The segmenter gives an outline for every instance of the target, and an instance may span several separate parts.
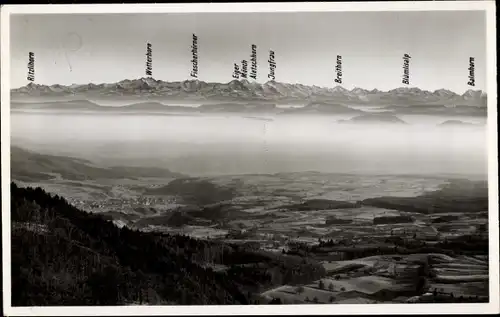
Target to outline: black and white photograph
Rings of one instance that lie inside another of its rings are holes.
[[[390,312],[393,306],[401,312],[444,311],[498,312],[498,198],[496,122],[495,6],[492,1],[447,2],[317,4],[262,4],[35,6],[2,6],[2,202],[4,305],[5,314],[51,314],[43,308],[72,309],[72,314],[86,314],[98,308],[132,309],[136,313],[153,306],[168,314],[198,307],[198,313],[218,312],[250,313],[244,305],[252,305],[260,313],[320,313]]]

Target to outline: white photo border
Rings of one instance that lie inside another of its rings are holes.
[[[302,315],[373,314],[391,315],[396,314],[482,314],[499,312],[499,253],[498,196],[497,99],[496,71],[496,21],[494,1],[404,1],[395,2],[385,2],[297,3],[251,3],[155,4],[95,4],[73,5],[26,5],[22,6],[6,5],[1,8],[1,151],[2,198],[3,290],[4,314],[10,316],[26,316],[30,315],[47,316],[81,315],[158,315]],[[236,12],[267,12],[372,11],[463,11],[465,10],[485,11],[487,18],[487,55],[488,147],[489,217],[489,292],[490,302],[481,304],[380,304],[326,305],[322,304],[308,305],[275,305],[175,306],[106,306],[60,307],[11,307],[10,226],[10,59],[10,16],[14,14],[76,14],[145,13]]]

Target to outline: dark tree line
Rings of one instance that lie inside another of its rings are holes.
[[[390,236],[381,241],[381,246],[373,246],[369,247],[357,246],[344,240],[334,241],[333,239],[325,240],[320,239],[316,245],[295,244],[293,249],[288,251],[283,250],[283,254],[294,255],[304,257],[308,257],[312,255],[319,255],[328,254],[333,251],[338,252],[342,260],[349,260],[371,256],[387,254],[403,254],[401,255],[420,253],[441,253],[451,256],[467,254],[468,255],[487,255],[489,249],[488,236],[479,234],[468,234],[450,238],[446,238],[431,244],[416,238],[404,238],[396,236]]]

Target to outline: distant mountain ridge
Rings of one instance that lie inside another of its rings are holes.
[[[464,105],[486,106],[486,92],[479,90],[469,90],[461,95],[446,89],[439,89],[433,92],[413,87],[401,87],[384,92],[376,89],[370,90],[359,88],[349,90],[339,86],[333,88],[284,83],[273,81],[269,81],[263,84],[246,80],[234,80],[227,83],[214,83],[195,80],[168,82],[151,78],[141,78],[131,80],[127,79],[115,83],[99,84],[92,83],[79,85],[75,84],[69,86],[57,85],[45,85],[31,83],[25,86],[11,90],[11,95],[13,99],[29,96],[36,97],[55,97],[76,96],[93,97],[104,97],[133,96],[152,99],[172,99],[179,98],[191,100],[220,100],[273,101],[334,100],[339,102],[388,104],[393,103],[434,103]]]
[[[396,116],[391,114],[385,113],[370,113],[368,114],[364,114],[354,117],[349,120],[341,120],[338,122],[343,123],[373,123],[378,124],[382,123],[401,124],[407,124],[407,123]]]
[[[61,177],[68,180],[112,179],[134,178],[147,177],[157,177],[172,178],[183,177],[184,175],[169,170],[164,168],[153,168],[129,166],[122,166],[102,167],[94,165],[92,162],[85,160],[71,157],[43,154],[31,151],[15,146],[11,146],[11,174],[13,179],[31,182],[43,180],[54,179]]]

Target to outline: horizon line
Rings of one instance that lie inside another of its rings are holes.
[[[15,90],[21,89],[31,85],[46,86],[44,87],[59,86],[70,88],[73,86],[100,85],[107,85],[116,84],[125,81],[145,80],[148,79],[153,80],[157,82],[170,83],[195,82],[200,82],[208,84],[229,84],[233,82],[246,82],[254,84],[263,85],[270,83],[276,83],[288,85],[299,85],[309,87],[317,87],[323,89],[334,89],[339,87],[347,91],[351,92],[356,89],[361,89],[370,92],[375,91],[388,93],[393,90],[402,89],[417,89],[423,92],[429,92],[433,93],[442,90],[446,90],[458,95],[462,95],[469,91],[487,93],[484,89],[474,89],[470,88],[466,90],[461,94],[453,90],[444,87],[433,90],[422,89],[417,86],[400,86],[387,90],[382,90],[378,88],[369,89],[356,86],[351,89],[346,88],[342,85],[330,86],[331,87],[326,86],[312,85],[297,83],[282,82],[274,80],[269,80],[265,82],[260,82],[243,78],[231,80],[227,82],[207,81],[196,79],[189,79],[168,81],[161,79],[157,79],[153,77],[144,76],[133,79],[128,79],[128,78],[113,82],[105,82],[97,83],[91,82],[80,84],[76,83],[68,84],[42,84],[34,82],[31,82],[25,85],[10,89],[11,94]]]

